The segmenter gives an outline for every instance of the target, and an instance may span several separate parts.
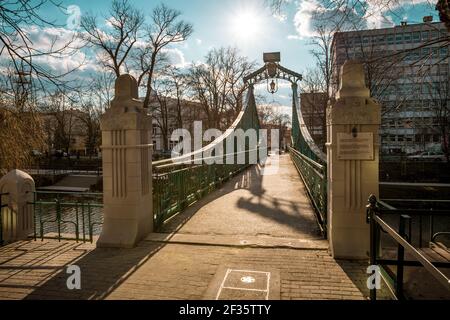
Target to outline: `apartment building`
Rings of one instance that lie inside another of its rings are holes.
[[[332,46],[334,62],[332,86],[332,93],[336,92],[339,86],[339,71],[344,62],[349,59],[358,60],[366,64],[366,81],[371,91],[372,96],[380,102],[382,107],[382,123],[380,132],[382,144],[381,149],[382,154],[411,153],[426,151],[439,151],[448,146],[450,97],[449,82],[449,35],[444,23],[434,23],[431,17],[424,17],[424,23],[410,24],[403,22],[397,26],[389,28],[342,32],[335,33]]]

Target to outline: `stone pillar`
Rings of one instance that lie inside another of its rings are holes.
[[[327,110],[327,138],[328,198],[328,235],[332,254],[334,258],[364,259],[368,257],[369,245],[369,226],[366,222],[365,205],[370,194],[379,195],[379,137],[378,132],[381,121],[380,108],[379,104],[370,97],[370,90],[366,87],[363,64],[353,61],[347,61],[340,70],[340,87],[335,100],[329,102],[329,106]]]
[[[22,171],[15,169],[3,176],[0,180],[0,193],[7,194],[7,195],[2,196],[2,205],[6,204],[8,206],[4,209],[2,217],[3,240],[9,242],[27,239],[29,235],[33,233],[34,229],[34,219],[33,204],[35,185],[33,178],[28,174]]]
[[[151,143],[152,123],[148,110],[142,107],[142,103],[138,98],[138,89],[136,80],[130,75],[126,74],[120,76],[115,82],[115,95],[110,107],[101,117],[103,173],[104,221],[102,232],[96,247],[119,247],[130,248],[134,246],[153,230],[152,185],[151,160],[152,145]]]

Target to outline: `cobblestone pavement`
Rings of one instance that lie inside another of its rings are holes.
[[[65,241],[22,241],[0,248],[0,299],[203,299],[217,272],[225,266],[237,266],[251,270],[265,269],[278,270],[280,278],[280,299],[367,299],[366,274],[367,262],[340,260],[334,260],[328,252],[327,242],[320,238],[311,207],[297,173],[287,156],[282,156],[279,174],[274,176],[261,176],[256,168],[252,168],[233,179],[221,189],[209,195],[167,224],[163,234],[153,234],[133,249],[96,249],[94,244],[81,244]],[[68,290],[66,284],[67,278],[66,267],[72,263],[81,267],[81,290]],[[388,297],[384,291],[378,296]]]
[[[280,270],[280,299],[367,299],[365,263],[342,260],[337,262],[328,254],[327,250],[258,248],[239,248],[233,247],[172,244],[160,244],[149,241],[142,241],[135,249],[97,249],[91,244],[77,244],[73,242],[39,241],[23,241],[0,249],[0,299],[202,299],[209,284],[219,266],[225,264],[251,267],[262,266]],[[68,290],[66,284],[67,278],[66,265],[75,264],[81,268],[81,290]]]

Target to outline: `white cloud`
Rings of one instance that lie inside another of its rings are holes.
[[[29,26],[22,29],[27,35],[30,41],[30,44],[33,49],[34,53],[54,53],[43,55],[38,55],[33,58],[33,61],[39,64],[43,67],[53,71],[56,74],[62,74],[77,68],[82,71],[93,70],[97,70],[98,67],[93,58],[88,56],[81,48],[82,44],[81,40],[77,38],[75,32],[66,28],[52,27],[42,28],[35,26]],[[4,52],[1,58],[5,59],[6,57]]]
[[[184,54],[180,49],[176,48],[167,48],[162,51],[163,52],[168,55],[169,60],[172,65],[176,67],[183,68],[185,68],[187,65],[184,55]]]
[[[202,45],[202,40],[198,38],[195,40],[195,41],[197,45]]]
[[[298,8],[293,20],[298,35],[289,35],[287,39],[296,40],[315,36],[315,27],[320,25],[334,28],[338,24],[342,29],[355,28],[359,29],[364,28],[379,28],[394,26],[393,12],[396,11],[396,17],[406,6],[414,6],[420,4],[429,3],[429,0],[398,0],[394,1],[376,0],[367,0],[359,2],[360,6],[351,7],[349,6],[336,7],[340,2],[331,2],[323,0],[299,0],[297,3]],[[365,6],[364,10],[361,5]]]

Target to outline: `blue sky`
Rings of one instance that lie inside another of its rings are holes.
[[[267,7],[264,0],[165,0],[164,3],[181,11],[183,19],[194,24],[194,33],[186,42],[174,46],[178,54],[177,63],[186,63],[201,61],[210,49],[225,46],[235,46],[239,48],[240,52],[251,60],[262,63],[262,53],[270,51],[281,51],[281,63],[286,67],[301,73],[314,65],[314,60],[309,52],[312,48],[310,44],[315,14],[320,11],[320,2],[325,0],[289,0],[283,11],[283,17],[274,16]],[[367,27],[383,27],[399,23],[403,18],[411,23],[420,22],[423,15],[433,15],[436,22],[437,18],[436,10],[424,0],[416,0],[413,6],[412,0],[399,0],[402,6],[396,8],[396,15],[373,8],[375,13],[366,19]],[[77,5],[83,14],[90,11],[101,16],[108,17],[109,0],[63,0],[64,6]],[[286,86],[281,88],[275,97],[276,105],[290,106],[290,89]],[[161,2],[154,0],[133,0],[132,3],[144,13],[150,14],[152,8]],[[55,9],[47,8],[45,13],[63,25],[67,17],[64,13]]]

